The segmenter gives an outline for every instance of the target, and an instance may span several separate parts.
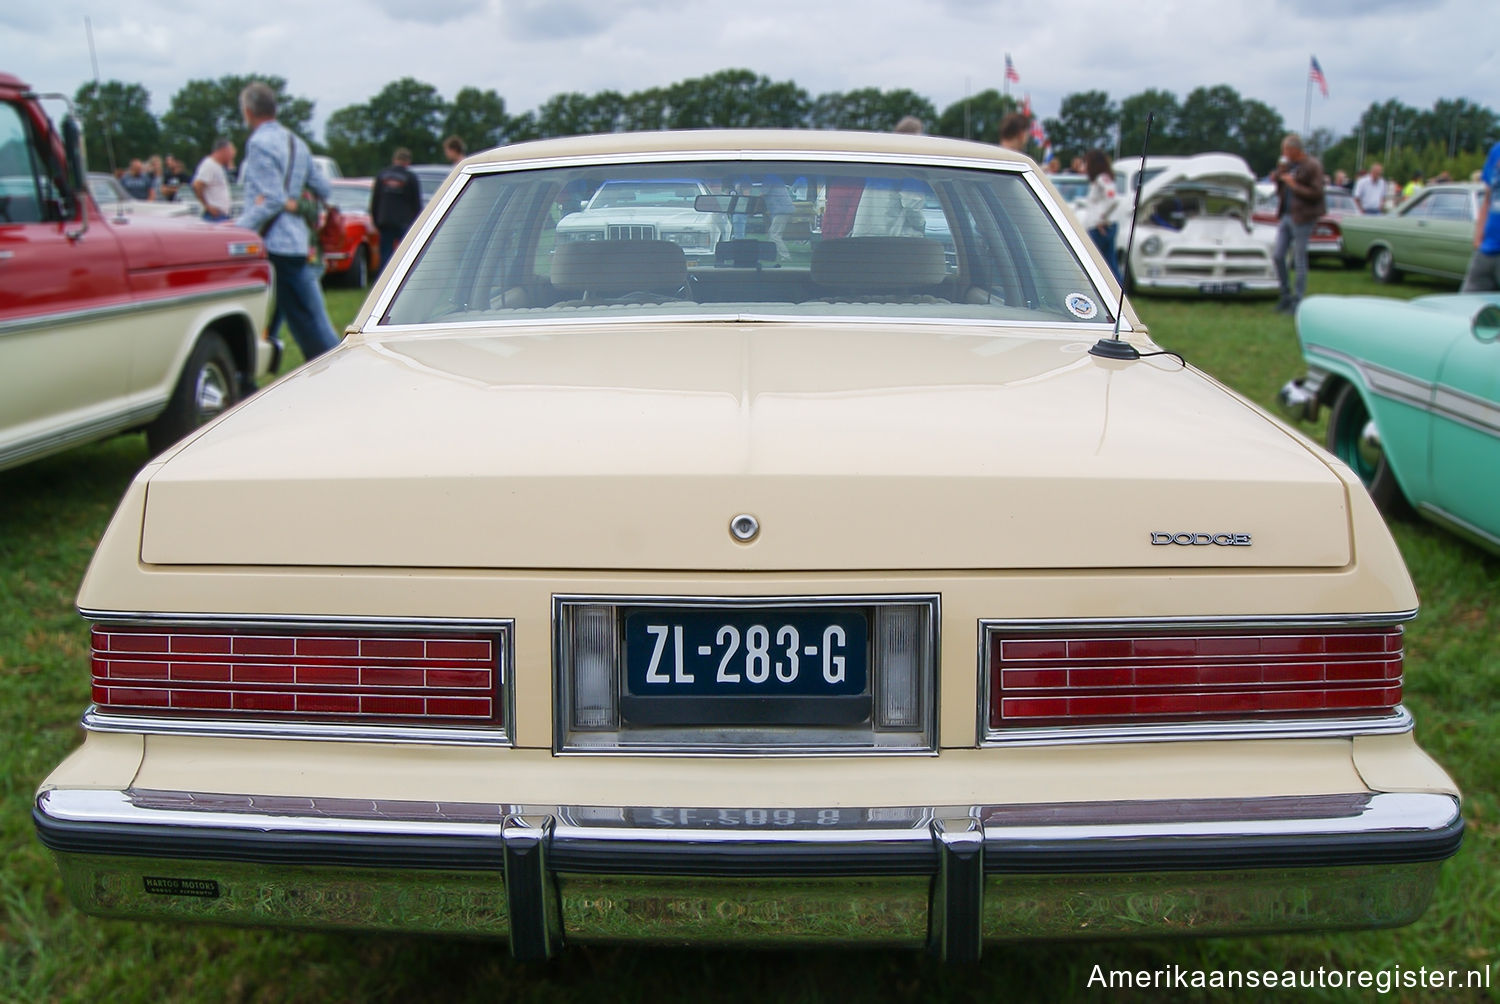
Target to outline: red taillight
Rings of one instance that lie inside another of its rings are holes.
[[[1136,721],[1275,718],[1389,713],[1401,702],[1402,632],[1399,625],[1367,629],[1191,633],[1162,631],[1077,635],[1013,633],[991,628],[989,642],[990,729]]]
[[[500,637],[493,633],[435,633],[371,630],[284,632],[255,629],[95,626],[92,632],[93,701],[102,710],[175,716],[282,717],[384,722],[427,722],[502,725]]]

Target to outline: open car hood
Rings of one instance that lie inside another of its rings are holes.
[[[159,564],[488,568],[803,570],[1345,566],[1351,555],[1346,487],[1302,442],[1207,378],[1164,357],[1129,363],[1101,361],[1085,352],[1099,333],[856,323],[680,323],[532,329],[525,334],[451,333],[355,341],[264,390],[168,458],[149,480],[141,558]],[[755,515],[762,531],[750,545],[733,540],[728,523],[741,512]]]
[[[1255,177],[1242,158],[1229,154],[1216,153],[1190,157],[1171,166],[1145,184],[1141,191],[1141,203],[1143,208],[1153,200],[1173,191],[1196,191],[1210,188],[1221,194],[1233,194],[1241,198],[1248,207],[1254,203]]]

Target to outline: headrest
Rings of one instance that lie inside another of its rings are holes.
[[[715,249],[715,264],[719,266],[742,267],[754,268],[759,262],[775,262],[777,255],[776,248],[773,242],[753,239],[723,239],[718,242]]]
[[[827,240],[814,244],[811,265],[811,279],[818,285],[863,292],[897,292],[936,285],[944,280],[947,273],[943,245],[939,241],[922,237],[900,237],[872,236]]]
[[[659,240],[607,240],[564,243],[557,247],[552,257],[551,278],[553,286],[561,289],[580,290],[600,296],[614,296],[640,290],[666,292],[678,290],[688,282],[686,263],[681,247],[671,242]]]

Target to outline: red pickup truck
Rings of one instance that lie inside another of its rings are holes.
[[[0,73],[0,469],[120,432],[143,430],[156,453],[229,408],[279,361],[279,347],[263,338],[271,275],[260,237],[251,231],[185,219],[124,218],[103,214],[88,192],[80,133],[70,114],[58,130],[43,108],[43,100],[67,101],[62,95],[40,95],[14,76]]]

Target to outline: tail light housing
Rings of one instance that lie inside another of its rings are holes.
[[[1218,627],[1211,629],[1166,626],[1084,630],[1017,628],[991,623],[984,627],[986,735],[995,740],[1029,729],[1090,726],[1278,721],[1389,717],[1396,714],[1402,691],[1402,629],[1399,624],[1368,627]]]
[[[315,627],[129,625],[95,624],[91,638],[93,713],[222,723],[251,721],[365,725],[469,727],[503,731],[507,723],[509,626],[446,628],[319,625]]]

